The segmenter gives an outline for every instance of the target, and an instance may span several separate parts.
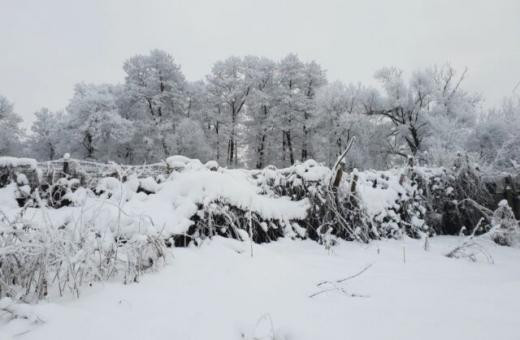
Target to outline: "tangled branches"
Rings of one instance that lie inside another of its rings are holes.
[[[489,263],[494,263],[493,259],[481,243],[481,241],[484,235],[476,236],[476,232],[481,230],[483,228],[482,223],[485,220],[482,218],[473,230],[472,234],[464,239],[459,245],[445,255],[449,258],[464,258],[468,259],[473,262],[477,262],[477,255],[483,255]]]

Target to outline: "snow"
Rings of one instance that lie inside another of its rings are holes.
[[[58,183],[68,190],[65,196],[74,204],[57,209],[24,208],[24,218],[31,227],[48,227],[82,233],[81,226],[91,226],[102,234],[126,236],[130,241],[147,239],[162,233],[161,237],[186,233],[203,206],[208,212],[219,203],[221,209],[233,207],[259,215],[262,221],[260,227],[267,231],[272,220],[280,222],[286,237],[275,242],[261,245],[216,237],[191,244],[188,248],[171,248],[167,265],[139,277],[139,283],[123,285],[120,276],[107,283],[84,284],[78,301],[70,294],[60,297],[54,284],[47,299],[35,305],[12,305],[12,300],[0,299],[0,308],[10,308],[23,318],[8,322],[0,310],[0,339],[80,339],[240,339],[244,340],[263,339],[315,339],[517,339],[520,329],[518,320],[520,301],[520,250],[496,245],[490,241],[482,241],[494,263],[479,255],[477,262],[448,258],[444,255],[461,243],[457,237],[438,237],[429,239],[429,251],[425,251],[425,240],[408,239],[373,241],[369,244],[341,241],[330,249],[313,241],[290,239],[307,231],[297,222],[306,218],[311,207],[308,198],[298,200],[276,194],[269,186],[289,183],[295,187],[307,185],[309,191],[315,190],[332,175],[329,169],[311,160],[282,170],[271,167],[258,171],[219,169],[213,172],[214,165],[175,155],[166,161],[173,170],[168,179],[138,178],[134,173],[123,183],[117,178],[107,177],[100,180],[96,189],[97,195],[85,188],[70,190],[78,181],[61,178]],[[399,230],[399,216],[395,211],[397,203],[413,199],[418,189],[407,179],[399,185],[401,169],[355,172],[358,177],[356,189],[361,204],[370,218],[386,223],[389,229]],[[24,175],[17,175],[17,182],[0,189],[0,209],[10,220],[22,211],[16,200],[22,192],[31,193]],[[425,225],[417,207],[408,223],[419,230]],[[424,178],[436,178],[443,171],[416,168]],[[366,272],[341,284],[330,283],[356,274],[371,264]],[[350,194],[350,179],[346,173],[342,193]],[[246,228],[238,230],[241,240],[250,240]],[[104,242],[98,249],[110,249],[112,243]],[[122,251],[119,260],[125,262],[125,255]],[[79,252],[70,261],[78,261]],[[148,192],[138,192],[139,186]],[[42,319],[42,325],[32,322]]]
[[[27,185],[30,183],[25,175],[26,174],[19,173],[18,175],[17,173],[17,177],[16,181],[18,185]]]
[[[401,216],[396,213],[403,205],[410,204],[409,212],[417,215],[411,216],[411,220],[406,221],[418,231],[424,231],[429,228],[421,216],[426,212],[423,201],[417,199],[421,197],[422,192],[410,179],[411,174],[408,169],[401,169],[397,168],[392,170],[380,171],[369,170],[360,172],[355,169],[350,176],[350,184],[351,186],[354,175],[358,177],[356,188],[356,194],[360,198],[360,202],[365,212],[370,220],[380,223],[384,228],[397,230],[399,227],[397,223],[401,221]],[[446,179],[447,175],[444,168],[435,168],[413,167],[413,173],[429,183],[440,181],[441,177]],[[448,195],[453,192],[454,188],[448,187],[445,192]],[[434,183],[431,190],[442,188]],[[404,175],[402,183],[400,183],[402,174]],[[342,188],[345,190],[350,190],[350,186],[347,188]],[[383,221],[391,217],[387,223]]]
[[[385,182],[380,173],[376,172],[371,173],[369,172],[358,172],[357,191],[360,195],[369,216],[376,216],[394,205],[400,194],[405,193],[405,189],[398,184],[398,176],[392,176],[388,183],[391,184],[390,189],[384,189],[380,186],[375,188],[373,186],[369,181],[369,179],[373,180],[377,180],[380,182]]]
[[[430,251],[424,251],[423,242],[412,239],[379,241],[367,245],[351,242],[341,242],[329,252],[315,242],[284,239],[270,244],[253,245],[254,257],[250,256],[250,244],[218,237],[197,247],[175,248],[167,266],[158,272],[145,275],[140,283],[127,285],[117,282],[98,284],[85,288],[80,299],[53,296],[30,309],[45,323],[32,325],[26,319],[0,324],[0,339],[46,340],[121,339],[127,340],[198,339],[226,340],[235,339],[270,339],[274,329],[277,340],[399,339],[406,340],[462,339],[483,340],[493,339],[516,340],[520,331],[519,313],[520,297],[520,250],[486,244],[495,261],[494,265],[482,260],[475,263],[460,259],[449,259],[443,255],[460,242],[456,237],[439,237],[430,239]],[[343,279],[361,271],[368,264],[374,264],[367,271],[341,285],[351,294],[364,295],[368,297],[353,297],[334,291],[313,297],[308,296],[325,289],[316,285],[322,281]],[[406,263],[402,260],[406,250]]]
[[[205,167],[208,169],[216,171],[217,169],[218,171],[219,166],[218,162],[214,161],[209,161],[205,163]]]
[[[311,159],[304,162],[300,164],[295,165],[295,172],[307,181],[316,182],[322,180],[327,176],[330,175],[330,169],[322,165],[320,165],[315,161]]]
[[[158,185],[156,181],[151,177],[146,177],[148,178],[140,179],[139,180],[140,187],[149,192],[154,193],[157,191]]]
[[[156,195],[150,195],[147,201],[139,201],[133,200],[129,202],[133,214],[150,214],[155,225],[165,226],[165,231],[169,234],[182,234],[194,223],[190,219],[198,210],[197,204],[209,206],[211,202],[218,200],[247,211],[251,210],[266,219],[272,219],[284,222],[294,219],[304,219],[310,206],[309,200],[291,201],[285,197],[275,198],[258,194],[258,189],[254,183],[250,182],[244,174],[239,171],[216,172],[210,171],[190,171],[179,173],[173,173],[169,181],[159,184]]]
[[[187,157],[178,155],[174,155],[176,156],[171,156],[166,159],[166,162],[170,168],[171,168],[178,171],[187,170],[198,170],[202,168],[203,168],[203,164],[197,159],[191,159]]]
[[[162,232],[164,237],[186,233],[193,223],[192,218],[199,210],[201,205],[208,208],[216,201],[247,211],[253,211],[265,220],[277,220],[284,226],[291,226],[291,221],[305,219],[311,204],[307,198],[298,201],[291,201],[289,197],[276,197],[260,194],[260,189],[247,171],[235,170],[210,171],[203,166],[199,168],[190,166],[200,163],[190,160],[187,167],[180,172],[173,171],[166,182],[157,183],[151,178],[139,179],[133,175],[124,183],[113,177],[100,178],[95,191],[99,196],[95,196],[84,189],[68,192],[66,196],[75,206],[64,207],[43,212],[41,209],[27,208],[35,223],[44,219],[44,214],[48,215],[50,223],[55,227],[75,221],[96,221],[101,222],[114,232],[120,228],[128,237],[143,228],[143,220],[150,221],[156,233]],[[9,196],[25,187],[10,186],[0,190],[5,191],[5,195],[0,195],[0,201],[6,201],[5,205],[17,208]],[[63,187],[70,188],[70,181],[61,178]],[[137,193],[139,186],[153,194]],[[179,162],[180,157],[176,156],[172,162]],[[119,207],[125,213],[119,217]]]
[[[18,186],[19,191],[24,195],[22,196],[26,196],[30,195],[31,191],[31,189],[29,185]]]
[[[4,157],[3,157],[0,157],[0,167],[17,167],[28,166],[32,169],[36,169],[37,167],[37,162],[35,159],[27,158]]]
[[[5,209],[6,208],[11,209],[15,209],[19,208],[18,203],[16,200],[17,194],[18,189],[16,183],[12,183],[3,188],[0,188],[0,211],[4,211]]]
[[[98,184],[95,190],[99,192],[104,191],[110,191],[119,189],[121,185],[121,183],[117,178],[113,177],[105,177],[100,179]]]

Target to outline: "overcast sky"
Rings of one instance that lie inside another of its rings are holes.
[[[123,61],[136,54],[144,54],[157,47],[172,54],[189,80],[200,80],[209,72],[214,61],[233,55],[263,55],[277,60],[294,51],[304,60],[316,60],[328,71],[329,79],[373,84],[373,73],[382,66],[397,66],[410,73],[414,68],[449,62],[458,69],[469,68],[469,77],[464,88],[484,93],[487,107],[498,104],[503,96],[510,95],[520,80],[520,0],[237,0],[0,0],[0,92],[15,104],[15,110],[30,122],[34,114],[41,106],[56,110],[65,107],[72,94],[74,84],[81,81],[92,83],[118,83],[124,80]]]

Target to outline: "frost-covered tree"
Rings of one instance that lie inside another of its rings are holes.
[[[318,157],[330,166],[335,162],[337,158],[355,135],[357,129],[356,122],[359,116],[360,94],[361,88],[352,85],[346,86],[342,83],[337,81],[326,86],[319,91],[316,97],[315,104],[317,109],[317,113],[315,122],[316,130],[316,136],[314,146]],[[322,141],[321,145],[317,143],[320,139]]]
[[[476,153],[483,164],[489,165],[494,169],[505,171],[520,171],[520,137],[520,97],[514,97],[512,98],[506,98],[498,109],[493,109],[484,114],[480,115],[479,120],[473,132],[468,144],[468,150]]]
[[[229,117],[224,107],[226,105],[221,102],[220,97],[214,95],[207,86],[208,93],[209,95],[207,105],[202,116],[202,119],[200,120],[203,124],[207,139],[212,147],[212,158],[218,161],[218,162],[227,163],[229,147]]]
[[[215,111],[214,112],[216,117],[215,128],[218,143],[216,147],[220,149],[222,146],[220,143],[222,135],[226,137],[227,141],[226,163],[231,166],[238,165],[240,137],[239,131],[241,120],[241,116],[245,109],[246,102],[251,90],[251,80],[248,76],[246,67],[242,58],[236,57],[231,57],[223,61],[217,61],[213,66],[211,74],[207,76],[208,88]]]
[[[97,85],[80,83],[76,85],[73,97],[67,108],[68,113],[66,127],[71,150],[77,157],[98,160],[124,160],[128,158],[129,149],[124,145],[131,140],[134,134],[134,126],[132,121],[124,118],[119,114],[117,100],[123,90],[123,86],[105,85]]]
[[[29,152],[33,158],[41,160],[51,160],[62,157],[63,153],[61,147],[68,142],[64,138],[64,118],[62,112],[55,113],[45,108],[43,108],[36,112],[35,113],[36,119],[30,128],[32,133],[28,140]]]
[[[391,132],[388,136],[389,152],[396,155],[407,156],[421,156],[433,163],[443,163],[439,156],[448,153],[452,153],[464,144],[468,129],[476,120],[477,107],[480,101],[480,96],[469,94],[461,88],[461,84],[465,78],[466,71],[460,77],[450,65],[419,70],[412,73],[412,77],[408,83],[404,80],[402,71],[395,68],[384,68],[378,71],[375,76],[380,82],[385,93],[371,109],[370,113],[384,117],[386,121],[391,127]],[[456,130],[458,137],[453,134]]]
[[[174,150],[176,154],[192,158],[199,159],[203,161],[208,161],[211,155],[211,149],[207,141],[205,134],[201,125],[199,122],[189,118],[184,118],[178,125],[173,140]]]
[[[15,156],[21,155],[21,139],[24,135],[24,130],[18,125],[22,122],[22,118],[14,112],[14,105],[7,100],[4,96],[0,95],[0,155]]]
[[[316,118],[315,96],[318,89],[327,83],[326,72],[314,61],[307,63],[302,62],[296,54],[289,54],[278,63],[277,77],[279,102],[274,113],[275,117],[277,130],[281,136],[281,162],[283,165],[294,164],[297,159],[304,160],[311,156],[311,145],[308,144],[312,138],[313,128]]]
[[[207,122],[207,111],[210,104],[209,99],[209,94],[207,90],[206,84],[202,81],[198,81],[194,82],[190,82],[186,83],[184,93],[184,102],[186,103],[185,112],[185,116],[192,119],[198,120],[202,123],[203,122]]]
[[[184,76],[172,56],[162,50],[154,50],[148,55],[137,55],[127,60],[124,64],[123,68],[126,74],[125,82],[126,86],[122,103],[122,112],[124,118],[141,121],[140,128],[145,129],[144,134],[146,138],[141,145],[135,145],[149,151],[150,157],[156,160],[170,155],[172,145],[167,144],[168,136],[173,134],[177,125],[184,116],[189,108],[184,92],[186,84]]]
[[[185,93],[187,106],[186,107],[186,117],[193,121],[198,122],[201,127],[204,134],[204,141],[201,140],[201,143],[208,143],[207,146],[210,154],[206,156],[213,159],[217,159],[218,145],[219,141],[215,132],[216,125],[219,123],[216,117],[215,107],[211,100],[210,94],[206,85],[203,81],[187,82]]]
[[[278,65],[277,80],[280,86],[280,104],[277,108],[276,113],[276,123],[282,137],[281,161],[284,166],[288,164],[294,164],[296,159],[297,151],[295,140],[300,135],[303,130],[304,112],[306,106],[304,93],[302,91],[304,84],[304,72],[305,64],[294,54],[290,54],[282,59]]]
[[[247,152],[247,157],[252,166],[260,169],[275,161],[276,151],[272,147],[277,145],[275,137],[273,133],[276,127],[276,122],[273,115],[273,110],[279,103],[279,87],[276,81],[276,63],[270,59],[249,56],[244,59],[251,82],[251,89],[248,101],[248,120],[246,124],[247,129],[246,140],[248,144]]]
[[[379,123],[377,118],[365,114],[367,105],[367,98],[372,98],[373,94],[371,89],[364,88],[360,85],[346,84],[336,81],[320,89],[316,96],[315,103],[317,112],[315,124],[315,132],[311,143],[314,149],[315,159],[331,166],[335,163],[337,158],[344,150],[352,138],[356,138],[357,142],[352,149],[346,162],[348,167],[361,169],[385,167],[384,148],[385,143],[384,134],[386,126]]]
[[[318,89],[327,84],[326,72],[314,61],[312,61],[304,64],[302,87],[301,91],[303,96],[302,101],[303,103],[302,108],[303,112],[301,144],[301,160],[303,161],[310,157],[308,156],[314,157],[314,155],[311,151],[312,147],[309,143],[311,134],[315,119],[317,119],[317,115],[315,101],[315,96]]]
[[[421,162],[436,166],[451,166],[457,158],[457,154],[471,152],[473,158],[495,169],[508,170],[520,168],[520,155],[516,146],[520,143],[520,104],[517,98],[506,100],[500,108],[479,114],[481,97],[464,91],[462,85],[467,73],[458,74],[450,65],[416,70],[407,78],[397,68],[383,68],[375,76],[383,90],[361,85],[348,85],[338,82],[328,84],[325,70],[316,62],[304,62],[292,53],[278,62],[258,56],[232,57],[216,62],[204,81],[187,82],[171,55],[163,51],[155,50],[146,55],[137,55],[127,60],[123,66],[126,76],[124,85],[77,85],[72,99],[62,116],[44,109],[38,112],[25,147],[32,156],[41,159],[56,158],[69,151],[76,157],[117,161],[133,164],[157,162],[175,152],[203,159],[211,158],[231,167],[241,166],[262,168],[270,164],[283,167],[311,158],[332,165],[354,135],[357,140],[346,161],[348,167],[381,169],[401,164],[409,156],[416,156]],[[12,104],[0,97],[0,154],[20,154],[23,131],[19,127],[20,117],[13,113]]]
[[[456,154],[466,152],[466,146],[477,121],[479,110],[482,100],[482,95],[475,93],[468,93],[461,86],[466,77],[467,69],[458,77],[456,70],[449,65],[440,66],[427,70],[432,77],[435,85],[435,99],[431,106],[430,104],[429,119],[430,134],[425,138],[422,158],[431,165],[436,166],[451,166],[456,160]]]

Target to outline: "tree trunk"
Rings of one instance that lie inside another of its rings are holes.
[[[235,146],[236,148],[235,141],[235,128],[237,111],[236,113],[235,108],[233,105],[232,110],[232,122],[231,133],[229,142],[228,159],[228,165],[233,166],[235,154]]]
[[[301,161],[305,161],[307,159],[308,155],[308,148],[307,150],[308,144],[308,136],[309,132],[306,125],[309,118],[309,115],[306,111],[304,114],[303,134],[302,146],[301,157]],[[310,94],[310,89],[309,92]]]
[[[230,137],[229,146],[229,150],[228,163],[231,167],[233,165],[235,152],[235,143],[233,133]]]
[[[419,138],[417,129],[413,126],[410,126],[409,130],[410,130],[412,137],[413,140],[411,141],[407,139],[406,140],[408,143],[413,155],[416,156],[416,155],[420,148],[421,144],[421,142]]]
[[[234,153],[235,151],[234,160],[234,166],[237,167],[238,167],[238,149],[236,141],[234,141]]]
[[[228,165],[230,165],[232,164],[234,152],[233,147],[233,138],[231,135],[230,138],[228,141],[228,148],[227,161]]]
[[[169,153],[169,149],[166,143],[165,138],[163,135],[161,142],[163,147],[163,149],[165,156],[166,157],[170,156]]]
[[[301,157],[301,161],[305,161],[306,160],[308,156],[307,145],[308,131],[305,125],[303,127],[303,135],[302,146]]]
[[[53,146],[50,142],[49,144],[50,150],[49,154],[50,158],[50,160],[53,160],[55,156],[55,151]]]
[[[282,163],[284,167],[286,164],[286,139],[285,132],[282,132]]]
[[[219,123],[218,120],[215,126],[216,138],[216,149],[217,153],[216,154],[216,159],[218,163],[220,160],[220,148],[219,131]]]
[[[295,162],[294,157],[294,152],[292,146],[291,138],[291,134],[290,131],[286,131],[285,133],[286,135],[287,147],[289,151],[290,163],[292,165],[294,165]]]
[[[257,169],[262,169],[264,165],[264,158],[265,146],[266,134],[264,133],[261,138],[260,144],[258,150],[258,158],[257,163],[256,165]]]
[[[87,152],[87,158],[92,159],[93,159],[94,153],[94,147],[92,146],[93,138],[92,140],[92,136],[88,131],[85,139],[86,144],[85,145]]]

